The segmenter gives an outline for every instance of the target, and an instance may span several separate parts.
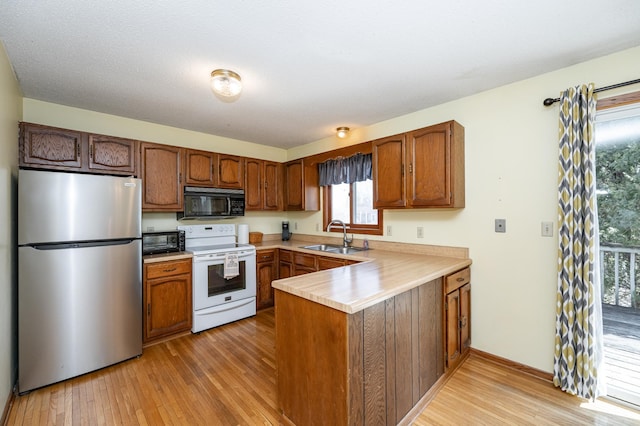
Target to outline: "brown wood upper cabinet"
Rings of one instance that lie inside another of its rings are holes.
[[[240,189],[244,188],[244,158],[236,156],[197,150],[187,149],[185,152],[186,174],[185,183],[189,185]]]
[[[188,149],[187,148],[185,156],[186,171],[185,176],[185,183],[188,185],[196,185],[213,187],[216,182],[216,174],[215,170],[218,162],[217,154],[211,152]]]
[[[317,164],[310,165],[304,158],[285,163],[285,196],[284,209],[288,211],[315,211],[319,210],[319,185]]]
[[[245,210],[281,210],[281,206],[282,192],[281,165],[276,162],[247,158],[245,161]]]
[[[142,201],[142,211],[182,211],[183,205],[183,190],[182,173],[184,149],[173,146],[144,142],[140,144],[141,150],[141,160],[140,175],[143,184]]]
[[[29,123],[20,123],[20,133],[19,142],[20,154],[19,163],[20,167],[69,171],[98,173],[133,176],[137,176],[137,152],[138,142],[133,140],[89,133]]]
[[[409,132],[373,141],[374,208],[417,208],[438,207],[461,208],[465,206],[464,161],[464,128],[454,120]]]

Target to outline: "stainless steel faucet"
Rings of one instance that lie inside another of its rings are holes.
[[[342,227],[343,231],[343,246],[345,247],[349,247],[349,245],[353,240],[353,235],[351,239],[347,239],[346,227],[345,223],[343,221],[339,220],[332,220],[327,226],[326,232],[327,230],[327,233],[330,229],[336,227],[333,225],[338,225]]]

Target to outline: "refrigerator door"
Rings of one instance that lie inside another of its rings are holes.
[[[18,220],[18,245],[72,241],[86,241],[141,237],[141,180],[135,178],[28,170],[19,170]]]
[[[142,353],[142,319],[141,240],[132,240],[123,244],[88,247],[39,250],[29,246],[19,247],[19,300],[18,305],[19,339],[19,392],[23,392],[79,375],[137,356]]]

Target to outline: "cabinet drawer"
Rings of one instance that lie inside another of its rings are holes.
[[[258,263],[265,262],[265,263],[269,262],[269,263],[274,261],[275,259],[275,250],[258,250],[256,253],[256,260]]]
[[[316,265],[316,258],[314,255],[310,255],[301,253],[294,253],[294,262],[297,267],[304,267],[316,270],[315,269]]]
[[[450,275],[446,277],[445,291],[445,295],[455,290],[465,284],[470,282],[470,268],[466,268],[462,270]]]
[[[185,273],[191,273],[191,259],[186,260],[172,261],[154,263],[145,265],[146,273],[146,279],[152,279],[156,278],[182,274]]]
[[[287,250],[281,250],[280,249],[279,254],[280,261],[287,262],[292,262],[292,252]]]

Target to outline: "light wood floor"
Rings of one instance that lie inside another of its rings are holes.
[[[8,416],[8,425],[66,424],[81,425],[95,424],[154,425],[170,424],[181,425],[273,425],[281,423],[276,401],[274,317],[273,310],[260,311],[256,317],[194,335],[187,336],[146,348],[141,358],[132,360],[74,379],[40,389],[16,398]],[[477,356],[473,354],[454,375],[416,421],[414,425],[492,425],[496,424],[541,425],[606,425],[640,424],[640,413],[604,403],[588,404],[557,389],[547,382]]]

